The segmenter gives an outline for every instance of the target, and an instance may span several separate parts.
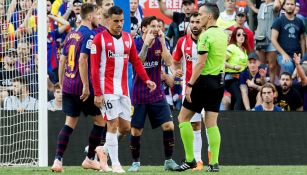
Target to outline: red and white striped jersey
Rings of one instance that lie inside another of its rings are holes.
[[[128,79],[128,61],[130,61],[132,65],[136,72],[144,82],[150,79],[149,78],[138,56],[136,49],[135,43],[129,33],[123,32],[120,38],[114,36],[107,30],[106,30],[96,35],[93,41],[91,49],[91,74],[94,91],[94,96],[99,96],[103,94],[109,94],[129,96]]]
[[[173,60],[179,62],[183,59],[182,63],[182,67],[184,76],[183,79],[184,85],[186,85],[189,81],[192,75],[194,66],[197,62],[197,43],[195,43],[192,39],[191,35],[185,35],[179,39],[175,48],[173,52]]]

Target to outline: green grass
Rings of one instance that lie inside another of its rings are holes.
[[[164,171],[162,165],[161,167],[157,166],[142,166],[140,172],[136,173],[125,173],[125,175],[184,175],[196,175],[203,174],[226,175],[307,175],[307,166],[221,166],[221,171],[218,173],[208,173],[204,171],[200,172],[192,172],[191,170],[184,172],[179,173],[177,172],[168,172]],[[45,168],[41,168],[9,167],[0,167],[0,174],[11,175],[36,175],[55,174],[50,172],[49,168],[51,167]],[[80,175],[103,174],[108,174],[106,173],[101,173],[90,170],[84,170],[80,167],[70,166],[71,167],[66,166],[63,174]],[[129,167],[124,167],[125,171]],[[113,173],[108,173],[111,174]]]

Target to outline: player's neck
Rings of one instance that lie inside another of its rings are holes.
[[[265,101],[262,105],[264,111],[273,111],[274,107],[274,104],[272,103],[265,103]]]
[[[206,29],[209,29],[211,27],[215,27],[216,25],[216,21],[215,20],[212,20],[208,21],[208,22],[206,26]]]
[[[101,23],[101,25],[107,28],[108,28],[107,18],[102,18]]]
[[[134,17],[135,16],[135,12],[130,12],[130,17]]]
[[[193,40],[196,41],[198,40],[199,36],[200,35],[195,35],[193,34],[191,35]]]
[[[83,26],[85,26],[89,28],[89,29],[93,29],[92,23],[89,21],[82,21],[81,24]]]

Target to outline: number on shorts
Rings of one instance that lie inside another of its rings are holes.
[[[108,109],[112,109],[113,107],[113,106],[109,100],[107,100],[106,104],[105,102],[105,107],[108,111]]]

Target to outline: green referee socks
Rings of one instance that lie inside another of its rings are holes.
[[[192,162],[194,159],[194,150],[193,145],[194,137],[193,130],[192,126],[190,122],[183,122],[179,124],[180,132],[182,141],[184,146],[186,161],[188,162]]]
[[[220,148],[221,138],[218,126],[214,126],[214,127],[207,128],[207,134],[211,155],[211,159],[209,160],[209,164],[213,165],[217,163],[218,163],[219,153]]]

